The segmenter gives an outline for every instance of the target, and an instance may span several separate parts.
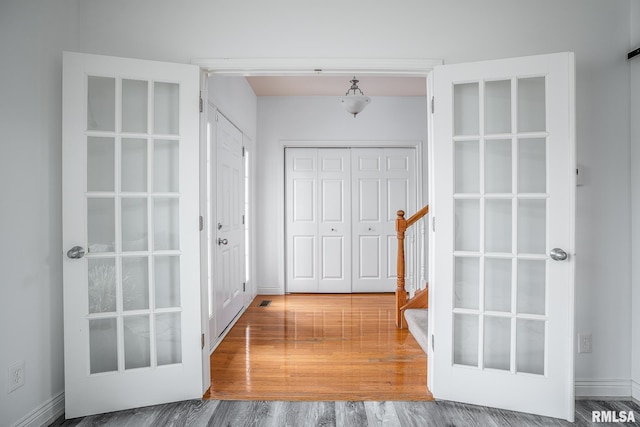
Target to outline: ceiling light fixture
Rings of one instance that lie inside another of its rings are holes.
[[[358,81],[355,76],[350,82],[352,84],[350,88],[346,93],[344,97],[341,98],[341,102],[346,111],[353,115],[354,118],[369,104],[371,100],[369,97],[365,96],[361,89],[358,87],[359,79]],[[354,94],[349,94],[352,90]],[[361,94],[359,95],[357,94],[357,90]]]

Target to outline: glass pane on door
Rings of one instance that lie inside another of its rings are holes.
[[[453,364],[518,373],[545,375],[546,286],[547,240],[547,174],[548,168],[546,122],[546,84],[544,76],[493,81],[466,82],[453,85],[453,181],[454,193],[452,202],[455,218],[454,236],[453,339]]]
[[[88,76],[87,85],[87,129],[97,131],[115,131],[115,107],[116,103],[115,96],[115,91],[116,79],[110,77],[92,76]]]
[[[150,349],[150,324],[148,315],[140,316],[128,316],[123,319],[124,339],[125,369],[145,368],[151,366]]]
[[[479,83],[469,83],[467,84],[458,84],[454,86],[454,134],[458,136],[467,135],[479,135]]]
[[[136,80],[122,79],[122,131],[127,132],[146,133],[148,120],[148,81]]]
[[[511,358],[510,356],[511,350],[511,318],[503,317],[486,316],[484,326],[484,365],[486,368],[503,370],[509,371]]]
[[[115,187],[115,140],[111,137],[87,137],[87,191],[103,191],[107,192],[114,191]]]
[[[115,258],[97,258],[88,260],[88,283],[89,313],[93,313],[116,312],[116,288],[117,284],[116,277],[116,273]]]
[[[502,80],[500,81],[490,81],[485,83],[485,134],[491,134],[510,133],[512,125],[511,114],[511,80]]]
[[[546,130],[545,81],[545,77],[536,77],[532,78],[521,78],[517,80],[518,114],[518,132],[538,132]]]
[[[105,319],[89,319],[89,330],[90,340],[89,344],[90,358],[90,374],[96,374],[118,370],[117,337],[117,318],[107,318]]]
[[[122,138],[121,151],[121,186],[122,192],[147,192],[147,160],[148,156],[147,151],[147,140],[134,138]]]

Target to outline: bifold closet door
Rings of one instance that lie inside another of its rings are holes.
[[[346,149],[287,148],[285,152],[286,182],[287,250],[287,292],[346,293],[351,292],[351,219],[350,150]]]
[[[395,228],[395,222],[398,210],[404,210],[409,218],[416,210],[416,169],[415,148],[354,148],[351,150],[353,231],[353,269],[352,292],[393,292],[396,287],[396,270],[397,240]]]

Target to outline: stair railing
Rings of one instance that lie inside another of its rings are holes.
[[[418,276],[424,278],[424,239],[420,238],[416,239],[416,229],[410,230],[414,233],[410,235],[411,243],[408,248],[410,255],[409,263],[406,262],[405,256],[406,236],[407,230],[423,218],[429,212],[429,206],[426,205],[408,219],[405,219],[405,212],[402,210],[397,211],[396,228],[398,244],[397,255],[397,286],[395,294],[396,304],[396,324],[398,328],[403,328],[403,311],[409,299],[420,286],[419,283],[427,283],[423,280],[419,280]],[[406,281],[406,270],[407,264],[409,265],[411,286],[409,292],[407,292]]]

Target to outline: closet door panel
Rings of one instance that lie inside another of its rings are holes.
[[[352,204],[354,212],[353,219],[353,241],[358,243],[353,248],[353,269],[352,292],[394,292],[396,285],[396,262],[397,244],[395,228],[396,211],[403,210],[411,215],[416,209],[416,179],[415,148],[353,148],[351,152],[352,158],[352,187],[353,191]]]
[[[287,292],[318,292],[317,242],[318,220],[317,209],[317,174],[318,156],[317,149],[302,149],[293,148],[285,150],[286,198],[286,254]]]
[[[318,282],[318,291],[322,293],[351,293],[351,248],[352,244],[351,235],[351,172],[350,149],[346,148],[333,149],[321,148],[318,152],[318,161],[319,167],[317,179],[319,189],[318,208],[319,219],[318,224],[318,264],[321,272]]]

